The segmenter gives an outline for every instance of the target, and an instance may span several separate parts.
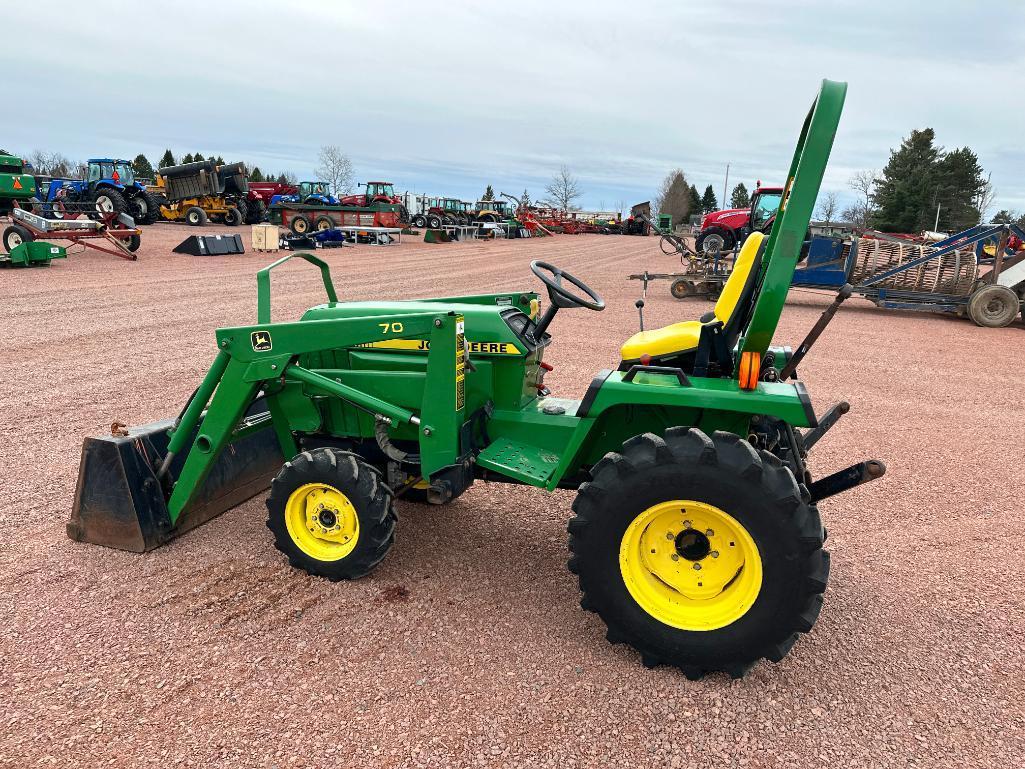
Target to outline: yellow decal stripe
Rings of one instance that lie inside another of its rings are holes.
[[[480,355],[518,355],[522,354],[513,343],[487,342],[473,342],[467,341],[466,348],[469,353]],[[421,351],[426,352],[431,348],[428,340],[400,339],[362,344],[356,347],[392,350]]]

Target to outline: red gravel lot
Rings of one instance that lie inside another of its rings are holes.
[[[400,504],[396,545],[378,571],[360,582],[332,584],[290,569],[272,546],[260,497],[150,554],[140,556],[72,542],[65,538],[83,435],[102,432],[115,419],[134,425],[176,414],[214,356],[213,329],[255,319],[255,272],[273,256],[184,257],[169,249],[195,229],[161,224],[146,229],[137,264],[86,251],[48,268],[0,272],[0,328],[4,329],[6,375],[0,395],[0,766],[554,766],[830,766],[1013,767],[1025,756],[1025,572],[1023,568],[1021,363],[1025,328],[982,329],[959,319],[877,310],[859,299],[845,306],[801,370],[818,411],[845,397],[853,410],[813,452],[813,471],[822,474],[870,456],[889,464],[886,478],[822,504],[834,564],[821,620],[781,664],[761,663],[741,682],[715,676],[694,684],[672,669],[646,670],[627,647],[608,645],[599,619],[579,608],[576,581],[564,566],[571,493],[479,484],[448,507]],[[672,268],[652,238],[563,236],[544,240],[429,246],[408,237],[400,246],[327,252],[343,299],[398,298],[539,286],[527,269],[533,257],[557,263],[592,283],[610,303],[606,312],[563,311],[554,323],[548,382],[559,395],[580,397],[595,370],[615,364],[619,343],[637,328],[631,272]],[[275,319],[291,319],[322,299],[317,274],[297,263],[274,273]],[[649,326],[698,316],[709,308],[704,300],[675,301],[663,283],[653,285],[645,312]],[[776,341],[796,345],[827,299],[793,291]]]

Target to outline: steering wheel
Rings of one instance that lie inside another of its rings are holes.
[[[605,309],[605,302],[599,294],[578,278],[567,272],[546,262],[534,260],[530,266],[533,273],[546,285],[552,305],[561,308],[582,307],[595,311],[601,311]],[[563,280],[581,290],[587,296],[581,296],[570,291],[563,285]]]

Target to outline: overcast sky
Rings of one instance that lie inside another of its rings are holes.
[[[711,182],[721,198],[725,165],[730,162],[730,188],[736,181],[779,183],[789,161],[801,122],[822,77],[850,82],[846,107],[823,188],[851,200],[846,181],[855,170],[884,166],[890,150],[913,128],[933,127],[945,147],[968,145],[977,152],[998,193],[993,208],[1025,209],[1025,106],[1025,2],[868,1],[836,2],[805,0],[707,2],[545,2],[417,1],[239,0],[152,2],[55,0],[45,4],[5,3],[6,46],[0,47],[6,106],[0,145],[11,151],[57,150],[73,158],[146,154],[154,163],[168,146],[178,155],[197,151],[310,178],[320,145],[336,144],[352,157],[358,180],[391,180],[400,189],[476,200],[489,182],[499,191],[540,197],[553,172],[566,163],[582,182],[584,209],[648,200],[668,170],[679,166],[700,189]]]

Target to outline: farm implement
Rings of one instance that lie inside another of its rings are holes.
[[[70,218],[52,219],[17,207],[10,213],[14,222],[4,230],[2,237],[3,249],[13,255],[19,246],[41,239],[66,241],[132,261],[137,259],[136,252],[141,244],[141,233],[130,216],[111,212],[96,213],[94,203],[66,203],[63,209],[64,215]]]
[[[803,126],[788,176],[788,199],[770,234],[750,237],[712,318],[638,332],[623,344],[617,368],[598,371],[581,399],[556,397],[544,383],[553,322],[564,309],[604,310],[604,301],[584,281],[550,264],[535,261],[530,268],[547,289],[547,307],[530,288],[502,293],[401,301],[340,302],[326,264],[310,254],[288,255],[258,273],[256,323],[217,330],[215,361],[178,418],[86,439],[69,536],[78,540],[138,551],[149,550],[269,486],[267,525],[274,544],[295,568],[332,580],[360,578],[382,561],[394,541],[396,496],[441,505],[456,499],[476,480],[576,490],[569,530],[570,570],[579,577],[583,607],[601,615],[609,641],[633,645],[646,665],[673,664],[695,679],[717,670],[738,677],[762,657],[779,661],[819,615],[830,566],[817,504],[838,493],[883,474],[882,464],[871,460],[814,480],[807,452],[849,406],[841,402],[817,418],[803,382],[791,377],[799,358],[772,342],[840,117],[847,86],[826,80]],[[271,322],[271,271],[295,255],[319,268],[327,302],[308,309],[298,321]]]
[[[167,221],[187,223],[194,226],[202,226],[211,220],[224,223],[229,226],[237,226],[249,221],[258,222],[263,213],[262,201],[257,198],[253,198],[254,216],[249,215],[249,189],[245,166],[241,163],[218,165],[212,161],[203,160],[159,169],[152,191],[159,206],[159,214]]]
[[[1025,231],[1013,224],[987,224],[975,226],[931,244],[918,244],[876,233],[847,240],[814,235],[807,244],[805,260],[795,272],[793,284],[801,287],[835,289],[847,283],[853,284],[853,292],[886,309],[913,310],[967,316],[978,325],[986,327],[1008,326],[1019,316],[1025,293]]]

